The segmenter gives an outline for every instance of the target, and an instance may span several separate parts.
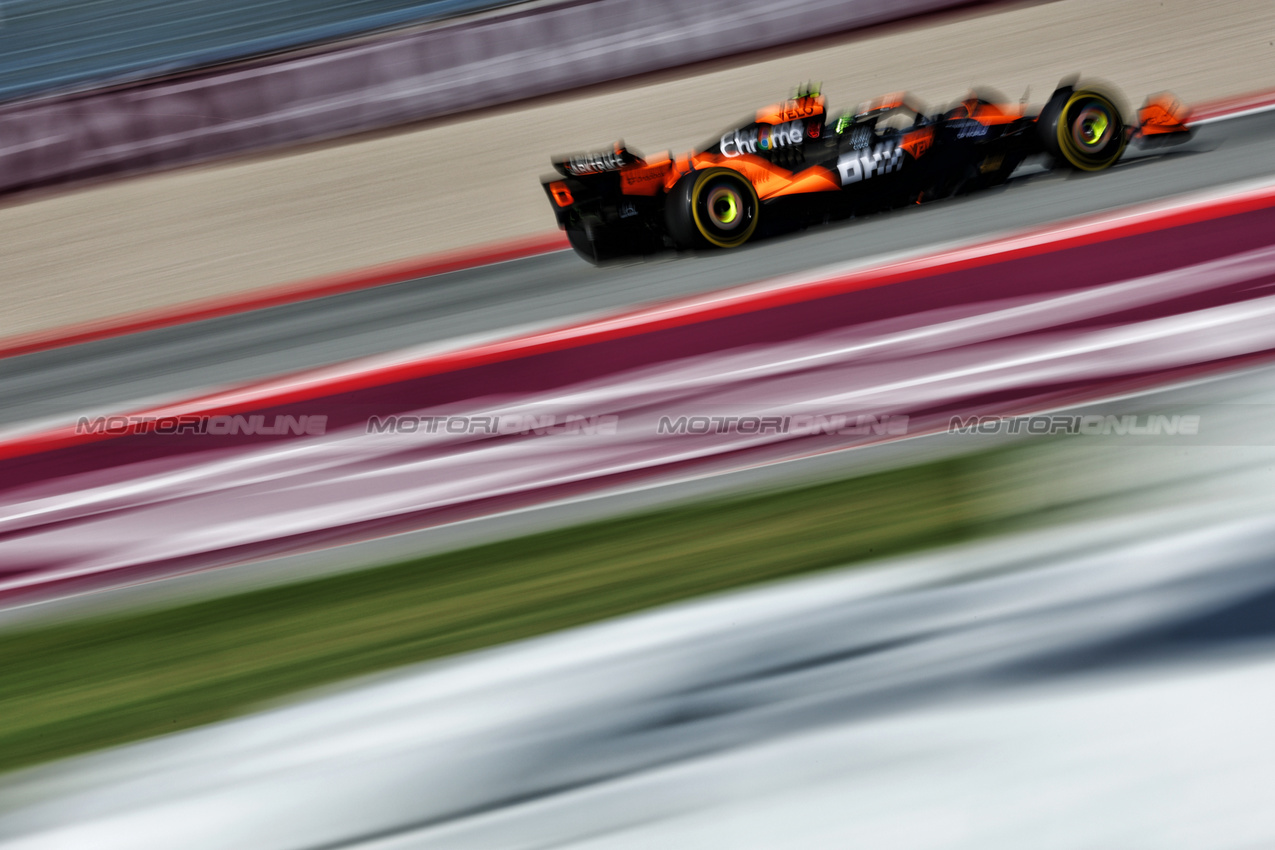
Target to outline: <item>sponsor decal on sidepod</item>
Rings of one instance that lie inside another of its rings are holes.
[[[901,168],[904,151],[894,143],[888,142],[877,145],[870,154],[867,150],[842,154],[838,161],[838,169],[843,186],[871,178],[879,174],[892,172]]]
[[[762,127],[747,131],[732,131],[723,135],[720,140],[721,153],[728,157],[735,157],[747,154],[755,154],[759,150],[765,151],[802,144],[806,130],[805,123],[801,121],[793,121],[782,124]]]

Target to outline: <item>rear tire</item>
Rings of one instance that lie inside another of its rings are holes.
[[[1036,121],[1045,149],[1057,159],[1076,169],[1084,171],[1098,171],[1108,168],[1118,160],[1123,152],[1128,136],[1120,110],[1112,97],[1090,89],[1073,90],[1068,87],[1057,90]]]
[[[712,247],[733,248],[744,244],[753,235],[758,223],[759,199],[751,183],[741,173],[725,168],[712,168],[686,174],[675,184],[666,201],[666,223],[668,232],[680,248]]]

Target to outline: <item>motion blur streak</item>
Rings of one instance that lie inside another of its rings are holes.
[[[1002,848],[1078,846],[1253,847],[1275,842],[1275,820],[1264,800],[1275,745],[1266,710],[1272,695],[1275,575],[1266,566],[1275,552],[1275,488],[1247,448],[1237,470],[1234,455],[1202,454],[1189,480],[1133,494],[1122,489],[1182,450],[1108,453],[1103,459],[1115,486],[1069,471],[1093,452],[1074,444],[1036,466],[1059,474],[1046,488],[1074,488],[1093,500],[1084,521],[911,557],[870,570],[841,572],[673,607],[420,668],[250,717],[17,774],[0,788],[0,831],[11,850],[189,848],[348,848],[731,847],[748,848],[852,846]],[[1198,498],[1201,486],[1228,496],[1211,502]],[[1190,505],[1148,512],[1155,499]]]
[[[1097,398],[1117,387],[1154,385],[1187,369],[1275,351],[1275,297],[1261,294],[1275,279],[1275,248],[1263,248],[1162,273],[1059,294],[1039,294],[898,316],[791,341],[684,358],[536,394],[494,397],[407,413],[423,416],[615,416],[617,425],[606,432],[529,435],[370,432],[366,425],[337,429],[322,437],[289,441],[128,465],[8,489],[0,495],[0,559],[6,570],[0,589],[11,594],[55,582],[144,566],[158,571],[231,562],[308,542],[356,538],[507,509],[620,484],[726,469],[863,444],[874,435],[806,438],[794,433],[660,434],[663,417],[822,415],[907,416],[909,435],[942,429],[956,413],[999,414],[1054,408]]]

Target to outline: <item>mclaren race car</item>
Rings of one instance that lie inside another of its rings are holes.
[[[940,114],[926,114],[904,94],[887,95],[829,122],[823,97],[813,86],[797,92],[794,98],[759,110],[751,121],[724,133],[703,149],[673,158],[668,153],[645,159],[617,144],[612,150],[554,158],[555,174],[542,181],[559,223],[577,252],[591,263],[668,248],[735,248],[747,242],[762,229],[774,231],[947,197],[1003,183],[1026,158],[1044,154],[1053,166],[1096,172],[1116,164],[1131,140],[1145,145],[1187,138],[1186,111],[1168,94],[1150,98],[1138,113],[1136,127],[1126,124],[1116,98],[1100,89],[1063,82],[1039,111],[975,94]]]

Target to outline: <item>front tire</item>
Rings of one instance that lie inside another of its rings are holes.
[[[1103,170],[1114,164],[1123,152],[1128,136],[1120,109],[1111,97],[1090,89],[1072,90],[1064,87],[1056,92],[1038,118],[1037,125],[1046,150],[1057,159],[1076,169],[1090,172]]]
[[[754,233],[758,224],[759,200],[754,187],[744,176],[733,170],[725,168],[711,168],[686,174],[675,184],[666,201],[666,223],[668,231],[679,247],[688,248],[706,247],[733,248],[743,245]]]

